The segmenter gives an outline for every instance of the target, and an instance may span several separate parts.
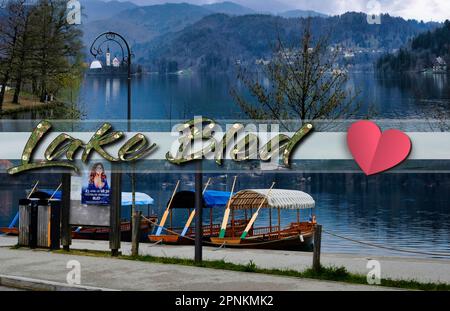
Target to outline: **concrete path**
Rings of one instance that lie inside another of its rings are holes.
[[[12,288],[8,287],[0,286],[0,292],[3,291],[21,291],[20,289]]]
[[[450,260],[434,259],[425,259],[398,257],[387,257],[340,254],[322,254],[321,257],[322,264],[326,266],[344,266],[348,271],[365,275],[370,271],[367,267],[368,261],[374,259],[379,261],[381,266],[381,277],[393,279],[415,280],[423,282],[440,282],[450,284]],[[227,262],[242,264],[247,264],[252,260],[258,267],[265,268],[289,269],[301,271],[311,267],[312,261],[312,253],[284,251],[250,250],[224,249],[217,249],[208,247],[204,247],[203,256],[205,260],[224,260]],[[159,245],[153,246],[150,244],[140,243],[140,254],[162,257],[194,258],[194,248],[191,246],[163,246]],[[97,241],[73,240],[72,249],[105,250],[109,250],[109,243],[106,241]],[[122,242],[122,250],[123,254],[130,254],[131,248],[130,243]],[[8,244],[13,244],[17,243],[17,238],[10,238],[11,242]],[[0,245],[2,245],[2,240],[0,237]]]
[[[67,274],[72,270],[67,268],[67,263],[71,260],[76,260],[80,263],[81,271],[81,285],[121,290],[146,290],[179,291],[185,290],[196,291],[200,290],[217,291],[245,290],[254,291],[271,291],[278,290],[303,291],[318,290],[331,291],[348,290],[352,291],[367,290],[389,290],[385,288],[361,285],[354,285],[332,282],[264,275],[260,274],[236,272],[174,265],[157,264],[117,259],[57,254],[42,250],[30,250],[22,249],[14,250],[7,247],[0,247],[0,274],[38,279],[56,282],[66,282]]]
[[[367,266],[368,261],[372,259],[379,260],[381,267],[381,277],[394,279],[417,280],[423,282],[440,282],[450,284],[450,260],[434,259],[424,259],[395,257],[359,256],[343,254],[322,254],[322,264],[328,266],[342,266],[346,267],[348,271],[365,275],[369,270]],[[312,258],[312,253],[281,251],[253,250],[219,249],[205,247],[203,252],[205,260],[223,260],[234,263],[247,264],[252,260],[258,267],[267,268],[289,269],[303,271],[311,266]],[[148,244],[140,243],[140,254],[161,257],[170,257],[187,258],[192,259],[194,256],[194,248],[191,246],[163,246],[159,245],[155,246]],[[74,240],[71,248],[76,249],[101,250],[107,251],[109,246],[108,241],[96,241]],[[0,246],[13,245],[17,243],[17,237],[0,237]],[[122,242],[122,251],[125,255],[130,253],[130,243]]]

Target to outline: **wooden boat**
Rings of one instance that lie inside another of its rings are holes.
[[[72,236],[73,239],[103,240],[109,240],[110,228],[106,227],[73,227]],[[141,241],[146,241],[146,236],[151,232],[153,228],[153,224],[157,222],[157,216],[149,216],[145,217],[151,221],[142,220],[140,229],[141,235]],[[131,241],[131,226],[129,221],[123,221],[120,226],[121,232],[121,241]]]
[[[277,189],[266,189],[244,190],[237,193],[231,198],[230,207],[233,217],[239,211],[244,213],[246,228],[233,227],[231,234],[222,235],[211,237],[209,245],[236,248],[247,248],[302,251],[310,251],[313,247],[313,239],[315,224],[315,216],[308,221],[300,221],[300,210],[312,209],[316,206],[312,197],[304,192],[291,190]],[[288,209],[297,211],[297,221],[290,224],[282,229],[281,222],[281,209]],[[269,226],[256,227],[254,225],[259,213],[262,208],[268,209],[269,213]],[[272,209],[278,210],[278,222],[275,226],[272,222]],[[247,220],[248,210],[252,216],[248,222]],[[224,216],[224,222],[228,222],[227,213]],[[252,212],[253,208],[257,211],[253,214]]]
[[[11,228],[5,227],[1,227],[0,229],[0,233],[4,234],[9,235],[17,236],[18,234],[18,228],[16,227]]]
[[[73,239],[103,240],[109,240],[109,236],[110,228],[104,227],[73,227],[72,236]],[[150,216],[146,217],[151,222],[144,220],[141,223],[141,241],[147,241],[147,235],[151,232],[153,228],[153,224],[157,222],[157,216]],[[121,239],[124,241],[131,241],[130,221],[125,221],[121,223]],[[0,233],[13,236],[18,236],[18,228],[16,227],[11,228],[5,227],[0,228]]]
[[[173,245],[195,245],[195,229],[190,227],[195,215],[195,192],[191,191],[181,191],[174,194],[168,204],[168,208],[163,216],[156,232],[147,236],[151,243],[159,243]],[[203,194],[203,209],[209,209],[209,224],[203,224],[202,228],[204,241],[209,241],[209,238],[218,234],[220,230],[221,224],[213,222],[213,210],[216,208],[222,208],[226,206],[231,196],[230,192],[217,191],[211,190],[206,190]],[[186,225],[182,228],[174,228],[172,225],[173,211],[183,209],[187,210],[187,220]],[[244,229],[245,223],[242,221],[235,221],[234,226]],[[169,218],[169,226],[165,228],[165,218]],[[228,229],[231,230],[231,225]]]

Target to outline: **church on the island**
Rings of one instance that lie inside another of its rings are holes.
[[[109,46],[108,47],[103,61],[96,58],[91,64],[88,74],[93,75],[106,75],[110,76],[121,75],[127,75],[127,65],[125,61],[120,61],[116,55],[112,60],[111,57],[111,52]]]

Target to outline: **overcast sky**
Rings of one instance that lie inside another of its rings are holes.
[[[443,21],[450,18],[450,0],[230,0],[261,11],[283,11],[291,9],[295,9],[314,10],[331,15],[336,14],[340,14],[349,11],[358,11],[369,12],[374,4],[379,3],[379,9],[384,13],[388,13],[395,16],[400,16],[406,18],[428,21],[432,20],[437,21]],[[127,0],[140,4],[152,4],[168,2],[187,2],[195,4],[200,4],[218,2],[222,2],[226,0]]]

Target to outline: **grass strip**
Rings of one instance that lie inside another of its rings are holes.
[[[349,272],[345,267],[337,267],[333,266],[323,267],[317,272],[310,268],[304,271],[300,271],[289,269],[275,269],[259,268],[252,260],[247,264],[238,264],[227,262],[223,260],[210,260],[197,264],[194,260],[188,259],[169,257],[158,257],[147,255],[132,256],[126,255],[121,255],[114,258],[144,262],[164,264],[169,264],[189,266],[249,273],[258,273],[270,275],[294,277],[328,281],[334,281],[352,284],[368,285],[366,276],[359,274]],[[381,280],[380,286],[413,290],[436,291],[450,291],[450,284],[442,283],[432,283],[434,282],[425,283],[414,280],[395,280],[387,278]],[[79,250],[72,250],[69,252],[62,250],[56,251],[56,253],[86,256],[111,258],[110,252],[105,251]]]

